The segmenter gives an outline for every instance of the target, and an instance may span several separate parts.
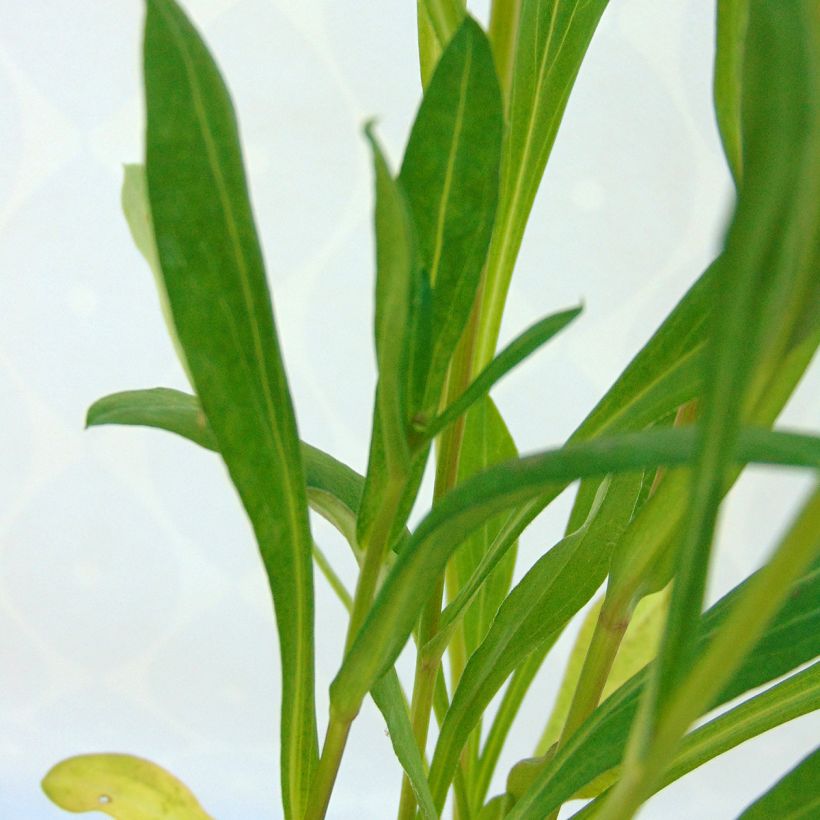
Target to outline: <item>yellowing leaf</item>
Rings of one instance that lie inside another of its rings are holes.
[[[111,753],[80,755],[66,759],[53,767],[42,781],[42,787],[47,796],[59,807],[74,813],[98,811],[120,820],[211,820],[194,795],[181,781],[159,766],[149,761],[132,755]]]

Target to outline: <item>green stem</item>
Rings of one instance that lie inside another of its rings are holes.
[[[353,601],[346,640],[345,649],[349,649],[371,606],[379,579],[395,516],[404,488],[404,477],[390,476],[377,515],[363,545],[364,557]],[[319,820],[324,817],[344,750],[352,719],[341,720],[331,712],[320,759],[312,781],[308,805],[304,820]]]
[[[419,650],[417,654],[411,709],[411,724],[416,742],[423,755],[426,746],[437,676],[440,666],[438,660],[427,657]],[[437,583],[429,599],[422,616],[419,629],[419,646],[423,644],[424,637],[435,633],[440,616],[443,587],[443,577]],[[402,785],[398,816],[399,820],[414,820],[416,808],[416,798],[408,779],[405,775]]]
[[[564,745],[586,719],[598,706],[605,686],[631,617],[631,612],[611,612],[605,602],[600,611],[565,723],[558,742],[558,748]]]
[[[349,612],[352,608],[352,597],[326,557],[318,545],[314,541],[313,548],[313,554],[314,560],[333,591],[334,591],[342,604]]]
[[[419,748],[423,755],[426,745],[437,675],[440,669],[441,653],[428,654],[422,650],[438,632],[446,570],[432,593],[421,618],[418,636],[418,648],[411,711],[411,721]],[[434,491],[434,504],[457,484],[460,458],[466,421],[463,415],[440,436]],[[478,333],[478,310],[481,288],[479,288],[474,307],[451,364],[445,396],[446,405],[467,388],[473,375],[475,343]],[[403,781],[398,820],[412,820],[415,813],[416,799],[407,777]],[[462,792],[467,795],[466,783]],[[457,682],[454,678],[454,690]]]
[[[319,763],[314,776],[308,803],[304,816],[304,820],[322,820],[326,813],[349,731],[350,727],[350,721],[339,721],[331,715],[326,734]]]
[[[377,515],[362,547],[365,552],[360,573],[358,578],[348,630],[345,648],[349,649],[369,610],[375,594],[387,550],[389,546],[389,540],[395,517],[405,485],[405,477],[391,476],[388,480]]]
[[[656,786],[690,724],[710,706],[784,602],[794,582],[803,574],[820,551],[820,487],[816,487],[796,521],[768,564],[755,576],[746,593],[731,612],[704,655],[675,691],[659,719],[656,731],[637,755],[631,746],[627,751],[623,776],[602,808],[599,820],[628,820]]]

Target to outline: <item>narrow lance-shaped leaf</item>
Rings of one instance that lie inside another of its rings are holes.
[[[273,595],[277,619],[282,670],[281,749],[282,794],[286,817],[300,817],[318,754],[314,698],[313,593],[311,548],[304,475],[294,416],[279,347],[264,268],[248,195],[235,115],[228,92],[213,59],[194,28],[173,0],[149,0],[146,22],[144,60],[147,117],[146,172],[158,254],[176,328],[199,396],[227,467],[253,525]]]
[[[530,654],[552,645],[568,622],[593,595],[605,578],[612,546],[628,522],[641,482],[641,472],[620,475],[602,487],[597,504],[584,527],[564,539],[538,560],[505,599],[484,640],[471,657],[456,689],[437,743],[431,767],[430,780],[434,798],[441,807],[464,744],[492,698],[509,674]]]
[[[417,264],[412,224],[403,192],[392,176],[371,125],[367,125],[365,132],[373,152],[375,181],[376,286],[375,291],[375,338],[379,378],[376,403],[381,424],[375,426],[381,434],[385,465],[389,473],[400,476],[406,470],[409,460],[407,437],[407,385],[406,381],[411,305],[416,286]]]
[[[664,774],[656,792],[709,761],[746,741],[774,728],[820,708],[820,663],[816,662],[808,668],[789,677],[785,680],[712,719],[687,735],[683,740],[671,766]],[[595,817],[605,798],[604,794],[573,816],[579,820]],[[598,790],[617,781],[619,769],[613,769],[590,784]],[[775,812],[765,817],[782,817]]]
[[[153,427],[177,434],[207,449],[218,452],[218,445],[214,434],[196,397],[176,390],[165,388],[155,388],[143,390],[126,391],[101,398],[88,409],[86,426],[123,425]],[[358,557],[358,549],[355,537],[355,525],[364,485],[364,478],[351,468],[319,449],[302,442],[301,448],[308,498],[312,508],[334,525],[348,541]]]
[[[42,788],[51,801],[61,808],[74,813],[101,812],[120,820],[154,820],[161,817],[167,820],[211,820],[190,790],[174,776],[159,766],[147,760],[130,755],[109,753],[80,755],[66,759],[53,767],[42,780]]]
[[[820,194],[820,88],[813,51],[820,43],[816,10],[800,0],[774,5],[755,1],[751,4],[743,76],[743,103],[744,177],[735,214],[719,265],[721,282],[717,303],[719,320],[713,320],[709,354],[705,359],[702,437],[699,441],[685,538],[679,550],[668,618],[655,670],[655,685],[648,690],[647,700],[634,734],[636,763],[650,753],[659,716],[689,668],[694,644],[693,628],[701,611],[714,529],[734,439],[748,405],[762,349],[762,331],[768,303],[781,303],[803,274],[799,269],[808,249],[814,250],[817,228],[790,204],[808,197],[809,210],[817,211],[816,199]],[[792,217],[794,230],[784,232],[784,213]],[[639,785],[633,785],[631,799],[638,800]]]
[[[493,465],[516,456],[517,450],[510,434],[498,410],[489,398],[485,398],[468,413],[465,425],[459,469],[459,482],[463,481]],[[498,609],[508,592],[514,567],[516,551],[514,545],[495,568],[465,614],[463,624],[467,658],[471,655],[483,639]],[[503,515],[487,522],[477,530],[460,546],[451,563],[456,589],[460,589],[471,576],[505,519]]]
[[[635,676],[600,706],[548,763],[526,794],[527,801],[521,808],[547,814],[597,778],[621,762],[627,739],[648,675],[643,672]],[[791,594],[745,661],[708,709],[715,708],[749,690],[771,681],[820,654],[820,563],[816,562],[792,588]],[[698,632],[698,653],[704,651],[759,572],[726,595],[702,617]]]
[[[576,318],[582,310],[577,308],[552,315],[540,320],[517,337],[498,354],[471,383],[467,389],[430,422],[423,432],[426,437],[432,439],[463,414],[502,378],[528,356],[547,342]]]
[[[485,282],[482,294],[481,311],[484,328],[477,352],[478,367],[482,367],[492,359],[497,341],[503,308],[516,259],[522,242],[527,221],[572,88],[588,46],[608,0],[522,0],[518,24],[509,113],[509,126],[504,146],[504,168],[497,223],[489,253]]]
[[[407,195],[417,234],[422,263],[428,272],[432,286],[432,360],[424,381],[427,387],[422,409],[428,416],[436,410],[447,366],[467,321],[478,286],[493,225],[497,202],[503,121],[502,104],[490,46],[480,26],[470,17],[466,17],[444,51],[425,93],[408,142],[399,178]]]
[[[121,203],[134,243],[148,264],[153,274],[164,319],[179,361],[188,376],[189,382],[193,382],[177,333],[168,300],[167,292],[161,269],[156,247],[153,223],[148,197],[144,166],[140,164],[125,164],[121,193]]]
[[[810,817],[820,809],[820,748],[817,748],[741,814],[738,820],[768,820],[775,817],[779,820],[803,820]]]
[[[425,593],[442,571],[451,554],[475,528],[504,510],[523,505],[533,498],[542,497],[549,489],[557,495],[569,481],[590,476],[641,470],[663,464],[672,465],[685,463],[691,458],[694,441],[693,430],[673,429],[604,438],[512,461],[491,468],[450,491],[417,528],[400,553],[331,688],[331,707],[341,721],[356,713],[373,680],[395,661],[426,601]],[[820,466],[820,439],[800,435],[748,430],[738,439],[737,460],[797,464],[814,467]]]
[[[725,155],[736,186],[740,186],[743,165],[741,128],[741,90],[743,57],[749,9],[749,0],[717,0],[716,43],[713,90],[716,118]]]

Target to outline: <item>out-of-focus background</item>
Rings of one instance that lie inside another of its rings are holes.
[[[39,792],[39,779],[56,760],[83,751],[127,751],[154,759],[181,776],[218,820],[279,818],[277,642],[266,583],[246,519],[217,457],[167,433],[125,428],[83,431],[84,410],[95,398],[120,389],[187,385],[166,335],[149,271],[132,245],[118,205],[122,163],[141,160],[143,119],[140,78],[142,3],[133,0],[0,0],[0,817],[17,820],[63,817]],[[710,108],[714,2],[612,0],[578,79],[531,220],[510,296],[503,338],[554,310],[585,302],[583,318],[497,387],[494,395],[522,452],[561,443],[714,254],[732,197]],[[205,34],[233,90],[301,436],[361,470],[365,464],[373,387],[371,177],[361,126],[373,116],[396,165],[419,99],[414,0],[188,0],[185,6]],[[730,818],[812,747],[820,722],[811,716],[767,734],[668,788],[647,805],[645,818]],[[750,471],[730,497],[710,586],[712,601],[760,564],[808,485],[784,471]],[[379,714],[368,704],[354,727],[329,816],[378,820],[393,815],[400,777]],[[500,770],[529,754],[546,718],[573,637],[568,633],[551,655],[511,735]],[[317,630],[320,722],[326,717],[326,687],[339,664],[345,617],[323,580],[317,577]],[[557,538],[571,499],[566,495],[523,537],[517,577]],[[820,372],[815,365],[786,411],[784,421],[797,427],[815,424]],[[345,547],[329,528],[317,522],[315,534],[349,584],[354,570]],[[486,21],[487,1],[470,5]],[[400,672],[410,674],[412,658],[404,655]]]

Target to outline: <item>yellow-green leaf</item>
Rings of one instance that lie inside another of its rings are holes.
[[[81,755],[69,758],[55,765],[42,780],[42,788],[51,801],[61,808],[74,813],[102,812],[118,820],[212,820],[189,789],[173,775],[156,764],[132,755],[111,753]]]

